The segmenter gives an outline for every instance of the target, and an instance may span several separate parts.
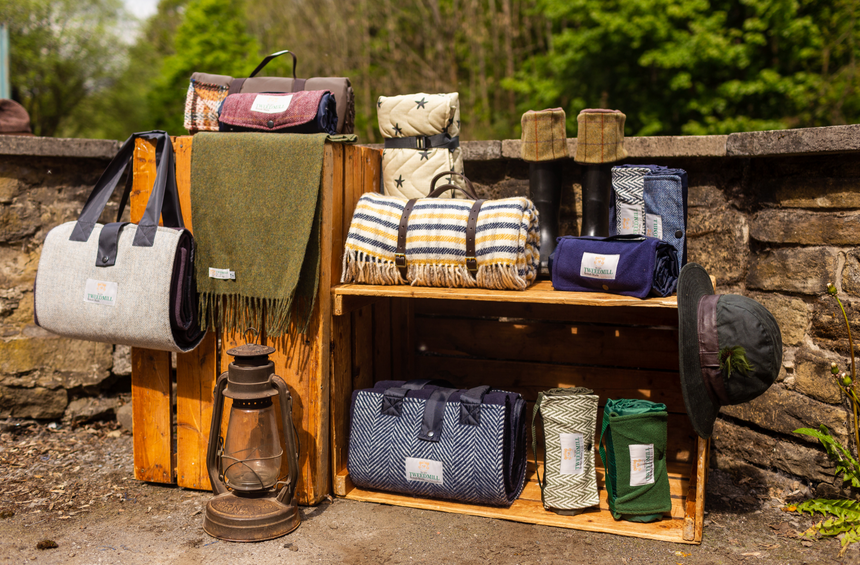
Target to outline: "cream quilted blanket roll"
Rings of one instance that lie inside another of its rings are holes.
[[[453,138],[459,136],[460,128],[459,95],[455,93],[433,94],[421,93],[390,97],[380,96],[377,102],[378,124],[383,137],[387,139],[421,136],[431,136],[446,133]],[[463,161],[460,147],[451,150],[446,148],[413,149],[403,148],[386,148],[383,152],[383,182],[385,195],[407,198],[420,198],[429,195],[431,179],[438,173],[448,171],[463,173]],[[453,176],[450,183],[460,186],[463,181]],[[458,192],[455,198],[461,197]]]
[[[539,256],[540,239],[538,215],[533,202],[521,197],[485,201],[481,208],[476,223],[476,258],[478,269],[474,277],[466,266],[466,229],[472,204],[471,200],[429,198],[417,200],[408,219],[406,241],[407,280],[403,280],[395,263],[395,253],[401,216],[407,200],[403,198],[385,196],[375,193],[365,193],[358,201],[349,230],[344,253],[342,282],[390,285],[407,283],[416,286],[455,287],[475,287],[504,290],[525,290],[536,278]]]

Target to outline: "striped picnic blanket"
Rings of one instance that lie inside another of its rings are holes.
[[[481,207],[476,226],[476,246],[477,274],[473,277],[466,265],[466,229],[472,201],[455,199],[418,199],[409,217],[406,241],[407,281],[403,280],[395,264],[395,254],[400,218],[408,199],[366,192],[358,201],[346,241],[341,282],[355,282],[380,285],[409,284],[416,286],[457,287],[476,287],[504,290],[524,290],[535,280],[538,268],[540,240],[538,214],[532,201],[521,197],[486,201]]]

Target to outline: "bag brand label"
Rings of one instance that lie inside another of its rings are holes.
[[[584,471],[584,436],[580,433],[563,433],[559,435],[561,450],[561,458],[560,473],[564,475],[581,475]]]
[[[615,280],[620,255],[616,254],[610,255],[606,255],[584,252],[582,257],[580,275],[582,277],[601,279]]]
[[[662,223],[662,218],[660,215],[652,214],[646,214],[646,236],[653,237],[662,240],[663,236]]]
[[[115,306],[117,297],[118,283],[115,282],[101,281],[93,279],[87,279],[85,286],[84,302],[88,303],[112,306]]]
[[[287,110],[291,102],[292,95],[278,96],[258,95],[254,100],[250,109],[251,111],[269,114],[281,113]]]
[[[641,207],[621,202],[617,202],[617,214],[620,221],[618,228],[618,234],[634,234],[645,235],[645,230],[642,224],[643,218],[643,208]]]
[[[442,462],[433,460],[407,457],[405,466],[406,472],[406,479],[411,482],[424,482],[443,485],[443,471]]]
[[[235,272],[229,269],[219,269],[209,267],[209,277],[211,278],[225,280],[235,280]]]
[[[655,483],[654,462],[654,444],[633,444],[629,446],[630,458],[630,486],[639,486]]]

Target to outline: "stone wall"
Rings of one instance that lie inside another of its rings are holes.
[[[829,374],[830,361],[848,366],[848,342],[835,301],[823,292],[828,281],[836,284],[855,331],[860,325],[860,139],[860,125],[739,134],[726,136],[627,138],[630,163],[655,163],[685,168],[690,176],[689,259],[703,265],[717,279],[717,291],[752,295],[775,314],[782,331],[785,355],[778,382],[763,396],[748,404],[724,408],[714,430],[712,466],[757,476],[772,483],[803,481],[826,495],[834,490],[832,467],[817,443],[791,433],[796,428],[826,423],[840,440],[854,444],[849,425],[849,405]],[[117,143],[86,140],[0,138],[0,417],[60,418],[72,400],[108,394],[130,373],[127,353],[107,345],[69,341],[40,330],[32,323],[32,288],[41,243],[50,227],[75,218],[89,190],[117,148]],[[519,140],[463,142],[465,170],[485,198],[528,194],[528,165],[519,159]],[[566,159],[561,216],[561,234],[576,234],[581,220],[580,166]],[[115,202],[105,214],[115,214]],[[568,140],[573,154],[576,140]]]
[[[49,230],[60,223],[76,219],[90,190],[119,146],[113,141],[47,139],[28,137],[0,136],[0,417],[58,419],[63,417],[71,401],[73,411],[88,403],[86,398],[103,395],[118,380],[131,374],[128,356],[116,351],[112,345],[77,341],[58,337],[36,326],[33,320],[33,287],[42,243]],[[107,206],[106,214],[116,215],[117,204],[115,200]]]

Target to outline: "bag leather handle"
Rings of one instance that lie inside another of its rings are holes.
[[[478,198],[471,181],[463,174],[452,171],[438,173],[431,181],[430,193],[428,194],[428,198],[435,198],[449,190],[455,189],[459,190],[468,196],[473,200],[477,200]],[[450,175],[456,175],[461,177],[465,180],[466,188],[463,188],[453,184],[447,184],[443,185],[438,188],[435,188],[436,182],[441,178]]]
[[[70,241],[87,241],[108,201],[114,192],[133,155],[136,138],[156,139],[156,176],[151,193],[134,238],[133,246],[149,247],[153,245],[160,216],[165,227],[184,228],[175,177],[175,159],[172,143],[166,131],[155,130],[132,134],[124,143],[97,182],[86,201],[70,237]],[[119,219],[127,201],[132,184],[129,179],[126,184],[118,212]],[[134,173],[128,171],[129,178]],[[105,242],[106,247],[110,246],[109,242]],[[120,230],[116,230],[117,237]]]
[[[265,57],[263,60],[254,70],[249,76],[248,78],[252,78],[256,76],[271,60],[285,54],[289,53],[291,56],[293,61],[292,72],[293,79],[295,80],[297,75],[296,74],[297,58],[295,54],[288,50],[284,50],[277,52],[273,53]]]

